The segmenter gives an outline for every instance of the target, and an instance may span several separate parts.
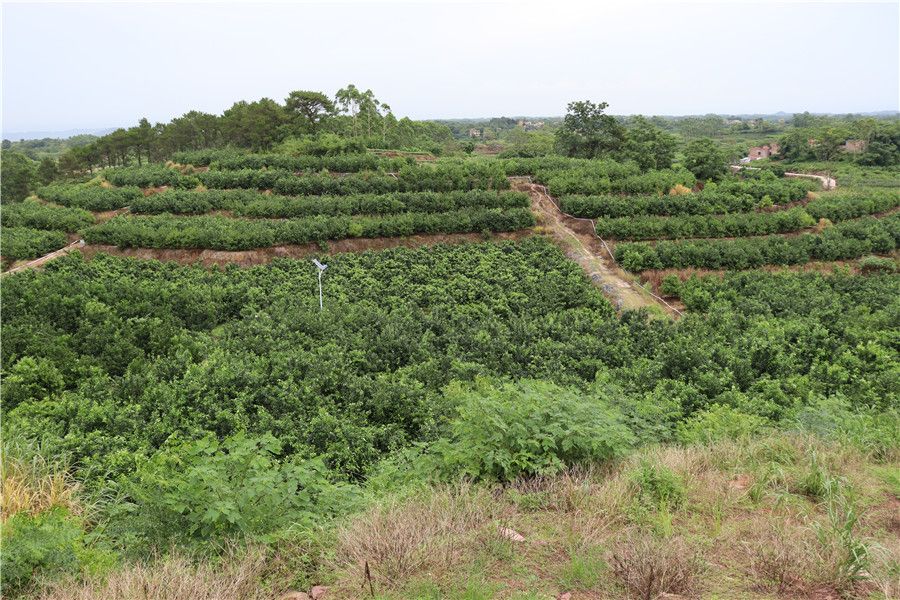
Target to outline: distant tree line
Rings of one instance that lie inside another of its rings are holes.
[[[795,128],[779,138],[780,158],[792,161],[818,161],[851,160],[865,166],[890,166],[900,164],[900,120],[896,119],[891,120],[868,118],[852,120],[840,120],[805,113],[794,116]],[[861,144],[857,152],[847,152],[844,145],[849,140]]]
[[[290,149],[312,154],[329,154],[361,151],[368,147],[415,148],[439,153],[443,143],[452,139],[452,134],[446,126],[428,122],[415,122],[407,118],[397,119],[389,105],[376,98],[371,90],[363,91],[351,84],[337,91],[333,99],[322,92],[299,90],[291,92],[282,104],[267,97],[253,102],[238,101],[220,115],[191,111],[166,123],[151,124],[145,117],[132,127],[118,129],[87,144],[71,148],[59,156],[59,170],[67,174],[90,172],[97,168],[161,161],[178,152],[227,147],[266,151],[286,142]]]

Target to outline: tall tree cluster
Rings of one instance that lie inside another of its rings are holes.
[[[671,167],[677,142],[674,136],[666,132],[643,116],[637,116],[628,123],[623,123],[614,117],[605,113],[607,102],[576,101],[569,103],[562,125],[557,131],[555,137],[556,150],[565,156],[583,158],[597,158],[606,157],[632,161],[638,164],[642,171],[654,169],[665,169]]]
[[[166,123],[151,124],[145,117],[135,127],[121,128],[86,145],[71,149],[60,156],[58,168],[64,174],[89,173],[98,168],[164,160],[176,152],[230,146],[258,151],[268,151],[288,140],[307,140],[329,135],[358,140],[351,144],[336,144],[326,138],[327,152],[370,147],[423,147],[434,152],[453,137],[445,126],[426,122],[414,122],[407,118],[397,120],[388,104],[378,99],[370,89],[362,90],[351,83],[338,91],[333,98],[319,91],[293,90],[282,103],[266,97],[256,101],[238,101],[220,115],[191,111]],[[309,144],[296,143],[287,147],[298,149],[306,148]]]

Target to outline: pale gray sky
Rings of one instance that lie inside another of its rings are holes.
[[[2,103],[4,132],[132,125],[142,116],[163,122],[192,109],[219,113],[237,100],[270,97],[281,101],[293,88],[333,92],[349,82],[371,89],[400,116],[423,118],[561,114],[572,99],[606,100],[614,114],[766,113],[779,111],[854,112],[900,108],[900,3],[648,2],[583,4],[558,0],[550,2],[518,2],[267,4],[4,3],[2,9]]]

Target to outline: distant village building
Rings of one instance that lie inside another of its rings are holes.
[[[751,160],[757,160],[767,158],[778,154],[780,150],[780,145],[776,142],[772,142],[772,143],[756,147],[751,147],[749,151],[748,158]]]
[[[481,138],[483,133],[481,129],[474,128],[470,128],[468,131],[468,137],[473,138]]]
[[[845,152],[852,153],[861,153],[866,151],[867,145],[866,140],[856,139],[846,140],[842,147]]]
[[[517,121],[517,126],[527,131],[535,130],[540,129],[544,127],[545,123],[544,121],[530,121],[521,119]]]

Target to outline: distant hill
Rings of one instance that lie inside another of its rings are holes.
[[[79,135],[90,135],[101,136],[109,133],[117,129],[111,126],[106,128],[80,129],[73,129],[57,131],[36,131],[14,132],[3,132],[2,139],[7,139],[11,141],[31,140],[40,139],[65,139]]]

